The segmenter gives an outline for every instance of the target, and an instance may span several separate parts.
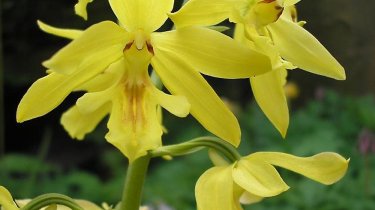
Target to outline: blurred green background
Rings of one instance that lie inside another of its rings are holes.
[[[298,4],[299,20],[307,20],[306,28],[322,42],[347,70],[347,81],[335,81],[298,70],[290,71],[289,80],[297,84],[300,90],[299,97],[290,101],[291,123],[287,137],[284,141],[253,101],[248,80],[219,80],[207,77],[219,94],[228,100],[240,121],[242,132],[242,142],[240,150],[243,155],[261,150],[286,152],[303,156],[311,155],[324,151],[338,152],[347,158],[351,158],[349,171],[342,181],[332,186],[324,186],[282,169],[279,171],[292,188],[280,196],[267,199],[246,209],[325,210],[375,210],[375,99],[375,32],[374,15],[375,1],[367,0],[358,1],[346,0],[304,0]],[[88,6],[90,21],[86,22],[74,15],[73,7],[75,0],[54,1],[38,0],[1,0],[1,14],[2,34],[0,63],[2,67],[1,110],[1,132],[0,151],[0,184],[8,188],[16,198],[31,198],[37,195],[49,192],[63,193],[75,198],[89,199],[99,204],[104,201],[113,204],[120,199],[127,162],[116,149],[104,141],[104,135],[107,131],[105,121],[83,141],[71,140],[59,123],[60,115],[71,106],[82,93],[74,93],[57,108],[46,116],[21,124],[15,124],[15,113],[17,105],[31,83],[46,73],[40,63],[69,42],[60,38],[45,34],[36,27],[37,18],[54,26],[84,29],[94,23],[107,19],[116,20],[106,1],[96,1]],[[194,192],[194,185],[199,176],[211,166],[206,150],[190,156],[176,158],[172,161],[157,159],[152,161],[145,187],[144,203],[153,206],[157,209],[168,209],[185,210],[195,209]],[[165,113],[164,123],[169,132],[163,138],[164,144],[170,144],[209,134],[192,118],[180,119]],[[168,22],[161,31],[170,28],[172,23]]]

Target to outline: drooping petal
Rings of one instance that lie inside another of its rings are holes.
[[[17,122],[21,122],[45,115],[59,105],[75,88],[91,79],[103,71],[116,57],[117,52],[109,48],[106,52],[102,52],[102,54],[95,54],[97,55],[91,58],[97,62],[86,63],[81,66],[79,70],[69,75],[61,74],[53,72],[46,76],[34,82],[23,97],[17,109]]]
[[[153,92],[156,98],[156,99],[160,105],[174,115],[180,117],[185,117],[189,114],[190,110],[190,105],[185,96],[179,96],[169,95],[155,88]]]
[[[157,114],[157,105],[154,98],[152,97],[151,90],[146,89],[142,98],[138,98],[135,100],[129,100],[129,96],[124,93],[123,88],[120,87],[117,92],[112,102],[112,108],[108,124],[107,124],[109,131],[105,137],[109,143],[113,144],[116,147],[132,162],[136,159],[146,154],[148,150],[151,150],[161,146],[161,142],[162,128],[159,122]]]
[[[120,22],[126,29],[127,31],[132,32],[138,30],[143,30],[147,33],[151,33],[161,27],[168,17],[167,15],[173,8],[174,0],[118,0],[109,0],[109,2],[113,11]]]
[[[324,47],[315,37],[302,27],[295,23],[282,17],[277,21],[267,26],[267,27],[272,34],[272,38],[282,57],[300,68],[310,72],[340,80],[344,80],[346,78],[344,69],[330,53]]]
[[[276,69],[272,71],[265,74],[250,78],[252,90],[255,98],[258,104],[264,113],[285,139],[289,123],[289,114],[287,101],[284,90],[284,86],[282,83],[282,79],[281,71]]]
[[[71,137],[80,140],[84,139],[85,135],[89,133],[95,129],[95,128],[104,117],[109,113],[110,109],[109,105],[107,104],[106,104],[91,112],[82,113],[78,107],[76,105],[72,107],[62,115],[60,122]]]
[[[0,187],[0,207],[1,205],[4,209],[5,210],[18,210],[17,206],[16,206],[10,193],[5,187],[1,186]]]
[[[168,32],[160,33],[154,33],[151,38],[153,46],[168,54],[181,56],[185,60],[198,71],[211,76],[223,78],[248,78],[252,76],[264,73],[271,70],[271,64],[268,57],[245,46],[218,32],[202,27],[187,27]]]
[[[151,60],[152,65],[164,84],[172,94],[185,96],[191,105],[191,114],[209,131],[236,146],[238,146],[240,141],[240,130],[238,122],[235,117],[221,100],[210,86],[198,72],[194,70],[192,66],[185,62],[177,55],[171,55],[160,50],[156,47],[154,47],[155,56]]]
[[[335,153],[329,152],[320,153],[316,155],[309,157],[299,157],[288,154],[275,152],[260,152],[252,154],[259,159],[261,159],[270,164],[277,166],[296,172],[316,181],[327,185],[332,184],[336,182],[344,176],[347,170],[349,160],[347,160],[341,156]]]
[[[214,25],[219,23],[230,17],[234,6],[235,5],[241,4],[242,0],[214,0],[216,1],[208,0],[189,0],[180,10],[170,15],[170,17],[174,23],[178,27],[184,27],[188,26],[197,25],[205,26]]]
[[[234,185],[232,177],[232,166],[222,166],[220,167],[214,167],[206,171],[197,181],[195,189],[195,193],[197,204],[198,209],[203,210],[233,210],[238,209],[238,201],[234,202],[233,193]]]
[[[75,7],[75,13],[80,16],[84,19],[87,20],[87,9],[86,11],[87,4],[91,3],[94,0],[78,0],[78,2],[75,6],[74,9]]]
[[[253,156],[247,156],[239,161],[233,169],[233,178],[234,182],[247,191],[255,195],[262,197],[268,197],[277,195],[289,189],[275,168],[261,159],[252,157]]]
[[[45,32],[50,34],[58,36],[69,39],[75,39],[79,37],[83,32],[82,30],[70,29],[66,29],[54,27],[46,24],[39,20],[38,19],[37,23],[40,29]]]
[[[55,54],[52,58],[42,63],[44,66],[62,74],[70,74],[80,68],[81,63],[96,63],[99,55],[105,56],[103,53],[111,49],[114,55],[112,56],[114,61],[123,55],[123,49],[129,39],[129,34],[124,30],[114,23],[109,21],[106,21],[99,23],[92,26],[83,32],[81,36],[74,40]]]

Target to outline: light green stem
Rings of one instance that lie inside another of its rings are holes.
[[[141,200],[143,188],[144,183],[150,160],[151,156],[149,154],[139,158],[132,163],[130,163],[128,169],[125,181],[122,199],[121,204],[119,210],[139,210],[141,204]]]

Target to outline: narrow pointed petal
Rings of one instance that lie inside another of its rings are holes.
[[[115,53],[112,60],[116,60],[123,55],[123,49],[129,39],[129,34],[124,30],[114,23],[109,21],[105,21],[100,23],[99,23],[92,26],[83,32],[81,36],[80,36],[55,54],[52,58],[42,63],[44,66],[62,74],[70,74],[80,68],[81,63],[96,63],[99,56],[110,49]]]
[[[16,206],[10,193],[5,187],[1,186],[0,187],[0,207],[1,205],[4,209],[5,210],[18,210],[17,206]]]
[[[289,188],[280,176],[276,169],[271,165],[258,158],[255,158],[251,156],[247,156],[239,161],[233,170],[233,176],[234,182],[247,191],[255,195],[262,197],[269,197],[277,195],[289,189]]]
[[[79,37],[83,32],[82,30],[68,29],[59,28],[48,25],[38,20],[37,23],[40,29],[45,32],[53,35],[58,36],[69,39],[75,39]]]
[[[254,153],[253,156],[255,156],[259,159],[261,159],[270,164],[284,168],[295,172],[305,176],[316,181],[327,185],[332,184],[336,182],[342,178],[346,173],[349,161],[339,155],[335,153],[328,152],[320,153],[316,155],[309,157],[297,157],[289,154],[274,152],[262,152],[258,153]]]
[[[81,112],[79,108],[76,105],[72,107],[62,115],[60,122],[71,137],[80,140],[84,139],[85,135],[93,131],[95,128],[104,117],[109,113],[110,109],[108,105],[104,105],[93,111],[89,113],[88,112],[84,113]]]
[[[302,27],[295,23],[282,17],[277,21],[267,26],[272,35],[273,40],[281,55],[284,59],[303,69],[312,73],[329,77],[339,80],[343,80],[346,78],[344,69],[330,53],[324,47],[315,37]]]
[[[109,2],[113,11],[120,22],[126,29],[127,31],[131,32],[137,30],[143,30],[147,33],[151,33],[161,27],[168,17],[167,15],[173,8],[174,0],[118,0],[109,0]]]
[[[223,78],[248,78],[271,70],[271,64],[268,57],[249,48],[240,44],[229,37],[216,31],[201,27],[187,27],[168,32],[152,34],[152,44],[165,53],[173,54],[177,54],[183,58],[198,71],[211,76]]]
[[[80,85],[91,79],[103,71],[116,57],[116,52],[110,49],[92,58],[92,59],[98,61],[94,63],[83,64],[79,70],[69,75],[61,74],[53,72],[46,76],[34,82],[23,97],[17,109],[17,122],[21,122],[45,115],[59,105],[68,95],[71,92]]]
[[[124,93],[122,88],[118,88],[116,95],[112,102],[112,108],[109,120],[107,124],[109,131],[105,137],[109,143],[113,144],[116,147],[132,162],[139,157],[146,155],[148,151],[161,146],[161,142],[162,128],[159,122],[156,103],[149,89],[145,90],[145,94],[143,99],[134,104],[136,106],[128,106],[133,104],[126,103],[129,99]],[[136,113],[134,113],[134,109],[136,109]],[[138,115],[140,112],[142,115]]]
[[[223,166],[221,167],[214,167],[206,171],[198,180],[195,187],[195,193],[197,204],[198,209],[203,210],[235,210],[233,203],[233,189],[234,185],[232,177],[232,166]]]
[[[78,3],[76,4],[74,8],[75,8],[75,13],[80,16],[84,19],[87,20],[87,8],[86,10],[87,4],[88,4],[92,2],[94,0],[78,0]]]
[[[277,69],[272,71],[265,74],[250,78],[252,90],[255,98],[258,104],[264,113],[285,139],[289,123],[289,114],[287,100],[285,95],[284,88],[282,82],[282,76],[280,70]]]
[[[180,117],[185,117],[189,114],[190,110],[190,105],[186,97],[182,96],[177,96],[165,94],[165,93],[155,88],[154,90],[154,94],[156,99],[160,105],[174,115]]]
[[[181,58],[176,55],[172,56],[154,47],[155,55],[151,60],[152,65],[164,84],[173,95],[181,95],[186,97],[191,106],[191,113],[206,129],[214,134],[236,146],[238,146],[240,141],[240,130],[238,122],[235,117],[217,95],[203,77],[188,64],[184,62]]]
[[[183,27],[195,25],[208,26],[217,24],[223,21],[229,17],[233,9],[233,5],[239,3],[239,0],[214,0],[216,1],[208,0],[189,0],[180,10],[170,15],[170,17],[174,23],[178,27]]]

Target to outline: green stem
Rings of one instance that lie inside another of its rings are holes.
[[[124,187],[122,199],[121,204],[119,210],[139,210],[140,204],[141,204],[141,200],[143,188],[144,183],[150,160],[151,156],[149,154],[139,158],[133,162],[129,164]]]
[[[59,204],[68,207],[73,210],[83,210],[83,208],[78,205],[73,199],[67,196],[55,193],[49,193],[51,194],[46,194],[36,197],[25,206],[20,209],[21,210],[38,210],[44,207],[54,204]]]
[[[155,150],[151,151],[152,158],[153,157],[163,156],[167,155],[176,156],[184,155],[196,152],[206,147],[214,149],[222,154],[231,161],[234,162],[240,159],[241,155],[237,152],[236,148],[227,142],[215,137],[207,137],[201,137],[179,144],[171,145],[158,148]]]

